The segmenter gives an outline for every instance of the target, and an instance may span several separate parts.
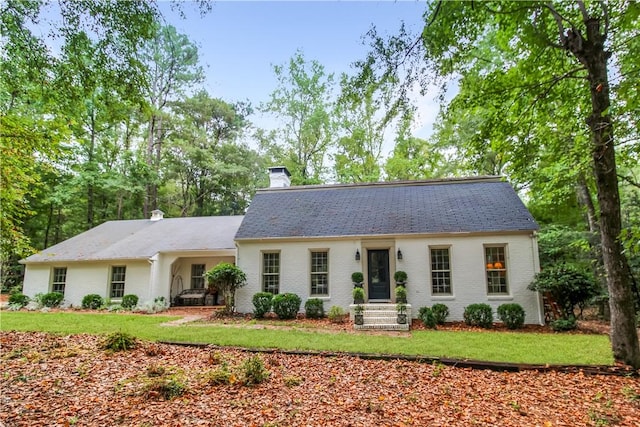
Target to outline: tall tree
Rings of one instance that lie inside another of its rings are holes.
[[[572,89],[570,96],[577,100],[577,105],[587,105],[580,112],[581,119],[586,126],[596,191],[600,231],[611,308],[612,348],[616,359],[635,367],[640,367],[640,356],[629,270],[621,242],[621,218],[615,150],[614,125],[621,114],[616,112],[622,105],[612,105],[612,88],[609,76],[609,60],[612,56],[629,70],[628,76],[620,76],[621,81],[631,78],[639,71],[637,57],[627,54],[625,43],[633,43],[638,34],[640,7],[636,2],[590,2],[578,1],[574,3],[536,2],[438,2],[431,3],[424,30],[420,39],[425,63],[443,77],[459,74],[463,76],[485,60],[477,55],[476,45],[489,34],[495,34],[498,42],[494,47],[505,53],[506,60],[501,65],[505,73],[518,72],[521,76],[542,75],[547,76],[539,81],[539,86],[550,90],[566,78],[579,78],[583,83],[579,89]],[[418,44],[406,40],[396,43],[395,47],[415,48]],[[541,96],[536,103],[545,103],[545,97]],[[475,96],[482,96],[482,91],[478,91]],[[387,64],[397,63],[390,59]]]
[[[147,193],[145,198],[143,215],[147,218],[151,210],[158,208],[158,176],[162,154],[162,149],[167,129],[163,124],[165,120],[167,104],[171,101],[175,101],[190,87],[203,79],[203,70],[198,64],[198,51],[196,46],[190,41],[186,35],[179,34],[173,26],[163,26],[158,28],[155,37],[145,47],[143,51],[143,60],[146,65],[149,80],[145,97],[148,103],[147,118],[147,133],[146,162],[153,174],[147,185]]]
[[[299,50],[290,60],[288,65],[274,65],[274,71],[279,85],[272,93],[269,101],[262,107],[263,111],[275,114],[282,121],[281,136],[285,156],[282,161],[292,173],[292,184],[308,184],[321,182],[324,172],[326,156],[333,137],[332,132],[333,123],[331,119],[333,74],[326,74],[324,67],[316,61],[307,62]]]

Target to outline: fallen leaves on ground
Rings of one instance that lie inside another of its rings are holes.
[[[8,426],[93,425],[158,426],[388,426],[637,426],[640,419],[640,381],[636,378],[533,371],[510,373],[466,369],[404,361],[364,360],[346,356],[330,357],[275,354],[259,355],[270,375],[263,383],[249,386],[235,376],[243,362],[255,356],[242,351],[189,347],[143,342],[132,351],[110,352],[99,349],[101,338],[88,335],[63,336],[43,333],[1,332],[0,337],[2,352],[0,366],[0,424]],[[212,380],[221,372],[228,372],[227,382]]]

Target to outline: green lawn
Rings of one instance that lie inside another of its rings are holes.
[[[366,353],[419,355],[427,357],[435,357],[536,364],[610,365],[614,362],[608,337],[602,335],[543,334],[495,332],[412,331],[409,336],[376,335],[368,333],[329,333],[321,330],[307,329],[256,329],[254,324],[245,328],[202,324],[186,324],[178,326],[164,326],[160,324],[180,317],[132,315],[101,313],[97,314],[60,312],[52,313],[3,311],[0,315],[0,330],[42,331],[66,334],[88,333],[93,334],[104,334],[117,331],[128,332],[142,339],[204,343],[255,348],[272,348]]]

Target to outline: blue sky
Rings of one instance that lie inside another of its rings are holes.
[[[228,101],[249,100],[256,106],[268,99],[269,95],[277,86],[272,66],[286,64],[298,48],[307,60],[316,60],[324,66],[326,71],[336,73],[349,72],[351,63],[364,57],[368,48],[362,43],[362,37],[375,23],[379,34],[396,34],[402,22],[417,34],[424,24],[422,16],[426,8],[426,1],[251,1],[216,1],[210,13],[202,17],[193,4],[186,3],[182,6],[187,18],[182,20],[177,13],[171,11],[169,3],[161,3],[161,8],[169,24],[173,25],[198,45],[201,61],[206,71],[205,87],[211,95]],[[422,122],[416,131],[417,135],[423,137],[430,133],[431,123],[437,111],[433,94],[428,94],[418,102]],[[254,117],[254,122],[259,125],[259,118]]]

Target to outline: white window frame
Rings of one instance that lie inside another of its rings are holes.
[[[309,254],[310,264],[310,295],[325,297],[329,295],[329,249],[311,249]],[[314,263],[314,254],[324,254],[324,270],[314,271],[318,264]],[[321,284],[317,283],[318,280],[322,280],[325,282]],[[318,292],[318,288],[322,288],[324,292]]]
[[[451,259],[452,259],[450,246],[429,246],[429,254],[430,264],[429,262],[431,293],[434,296],[452,296],[453,294],[452,266]],[[433,251],[447,251],[448,269],[434,269],[434,264]],[[447,273],[442,277],[437,278],[439,279],[446,278],[448,273],[448,283],[444,285],[434,283],[435,280],[434,273]],[[445,286],[449,288],[448,292],[435,292],[436,286],[440,287]]]
[[[507,250],[507,244],[484,244],[483,251],[486,291],[488,296],[501,296],[510,295],[508,275],[508,266],[509,266]],[[494,268],[495,263],[501,263],[500,268]],[[493,250],[498,250],[491,253],[488,253]],[[498,253],[501,249],[502,253]]]
[[[275,295],[279,293],[280,289],[281,254],[280,251],[263,251],[261,254],[261,287],[263,292],[270,292]],[[268,258],[275,256],[277,257],[277,263],[272,263],[268,266],[266,263]],[[276,271],[272,271],[274,266]]]
[[[125,294],[126,274],[126,266],[120,265],[116,266],[111,266],[109,286],[109,294],[110,298],[114,298],[118,299],[122,298]],[[120,281],[119,276],[116,281],[116,273],[122,268],[122,277]],[[114,289],[114,285],[118,285],[118,289]],[[121,294],[122,295],[116,295]]]
[[[203,289],[206,287],[204,275],[206,271],[206,264],[202,263],[198,263],[196,264],[191,264],[191,268],[190,275],[191,273],[190,288],[193,289]],[[200,274],[196,271],[196,267],[202,267],[202,273]],[[201,284],[201,287],[196,285]]]
[[[64,295],[66,286],[67,267],[53,267],[52,269],[51,276],[52,280],[51,281],[51,292],[58,292]],[[58,274],[60,271],[64,271],[62,277]],[[55,288],[58,287],[58,289]]]

